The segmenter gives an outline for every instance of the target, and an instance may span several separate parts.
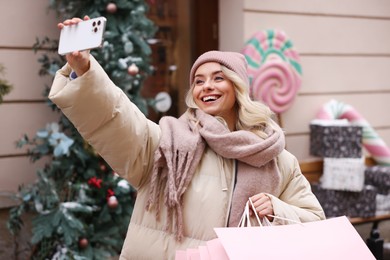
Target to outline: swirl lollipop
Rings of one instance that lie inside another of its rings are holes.
[[[301,77],[302,71],[298,53],[292,48],[292,44],[283,31],[277,30],[267,30],[256,33],[252,38],[248,40],[242,51],[248,62],[248,74],[251,83],[250,90],[252,97],[265,103],[276,113],[281,113],[287,110],[291,105],[301,85]]]

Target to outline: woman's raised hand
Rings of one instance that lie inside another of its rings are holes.
[[[89,70],[90,64],[89,52],[88,50],[86,51],[75,51],[66,55],[66,59],[71,68],[74,70],[77,75],[77,76],[81,76],[86,72]],[[61,29],[65,26],[74,25],[82,21],[84,21],[80,18],[71,18],[73,19],[68,19],[57,25],[58,28]],[[85,16],[83,20],[90,20],[89,16]]]

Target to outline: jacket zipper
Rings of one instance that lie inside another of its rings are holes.
[[[231,183],[231,187],[230,192],[228,204],[226,220],[225,225],[225,227],[228,227],[228,224],[230,219],[230,215],[232,199],[234,191],[236,185],[237,173],[237,164],[235,159],[233,162],[234,165],[233,166],[234,172],[233,179]]]

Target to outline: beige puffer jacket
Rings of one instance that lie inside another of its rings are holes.
[[[166,223],[166,212],[163,206],[160,221],[156,221],[154,211],[146,211],[145,207],[149,192],[149,178],[152,169],[153,153],[158,145],[161,131],[158,125],[147,119],[119,88],[115,86],[94,58],[91,56],[91,67],[89,71],[77,79],[70,81],[68,76],[72,69],[67,65],[58,71],[52,86],[49,97],[73,123],[81,134],[111,166],[116,172],[129,181],[131,185],[137,189],[137,199],[120,259],[174,259],[176,250],[199,246],[209,240],[215,238],[214,227],[223,227],[227,225],[233,189],[235,174],[235,162],[221,157],[211,150],[207,149],[184,196],[184,231],[185,237],[181,244],[175,241],[174,235],[164,230]],[[316,198],[312,193],[308,182],[301,173],[296,157],[284,150],[278,157],[278,165],[282,175],[281,192],[278,196],[271,196],[275,215],[301,222],[315,221],[325,218],[322,208]],[[282,221],[274,220],[275,224],[286,224]]]

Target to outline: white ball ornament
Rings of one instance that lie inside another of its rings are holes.
[[[84,238],[81,238],[78,242],[80,248],[83,249],[87,248],[89,243],[88,239]]]
[[[163,113],[168,111],[170,108],[172,104],[172,100],[170,96],[167,92],[161,92],[157,94],[155,98],[155,106],[156,110]]]
[[[113,195],[114,196],[110,196],[107,201],[108,207],[113,209],[117,207],[119,202],[118,202],[117,198]]]
[[[114,3],[108,3],[106,7],[106,11],[111,14],[113,14],[117,12],[117,5]]]
[[[132,63],[134,64],[131,64],[128,68],[128,74],[133,76],[137,74],[138,74],[139,70],[139,69],[136,64]]]

